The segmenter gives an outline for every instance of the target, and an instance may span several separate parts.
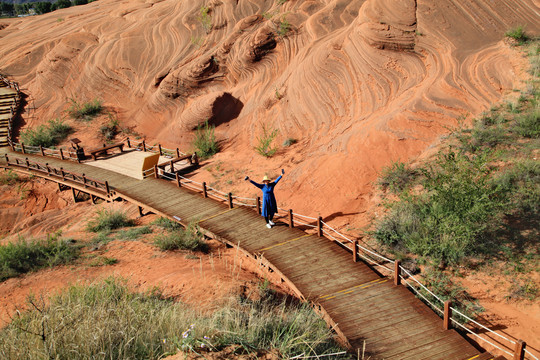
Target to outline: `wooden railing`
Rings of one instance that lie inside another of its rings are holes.
[[[13,126],[13,120],[16,113],[20,104],[20,91],[19,84],[6,78],[6,77],[0,74],[0,81],[4,83],[17,92],[15,99],[13,99],[8,109],[0,111],[0,113],[9,113],[10,117],[8,118],[7,135],[7,145],[11,146],[12,142]]]
[[[30,171],[33,173],[38,172],[44,176],[55,178],[58,180],[79,184],[86,188],[93,189],[108,195],[112,195],[112,190],[107,181],[102,181],[87,177],[84,173],[80,174],[73,172],[64,170],[63,168],[50,167],[48,163],[44,164],[27,159],[29,158],[9,157],[6,153],[5,158],[7,165],[22,168]]]

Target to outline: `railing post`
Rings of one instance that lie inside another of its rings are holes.
[[[76,196],[75,189],[72,187],[71,187],[73,199],[75,204],[77,202],[77,198]]]
[[[395,260],[394,267],[394,285],[396,285],[396,286],[401,284],[401,277],[400,279],[401,273],[401,269],[400,264],[401,266],[401,261],[399,260]]]
[[[288,213],[289,221],[289,226],[290,228],[294,228],[293,215],[293,210],[291,209],[290,208]]]
[[[24,144],[25,143],[21,142],[21,149],[23,154],[26,154]]]
[[[130,138],[128,136],[127,139],[126,138],[128,148],[131,148]]]
[[[180,177],[178,173],[176,173],[176,182],[178,187],[181,187],[181,182]]]
[[[181,156],[180,155],[179,148],[176,148],[176,153],[177,157],[176,155],[177,158]]]
[[[353,262],[358,262],[358,239],[354,239],[352,244],[353,246],[352,250],[353,254]]]
[[[63,169],[63,167],[60,168],[61,172],[62,180],[65,181],[65,173]]]
[[[40,151],[42,156],[45,156],[43,146],[42,145],[38,146],[40,147]]]
[[[208,197],[207,192],[206,182],[204,182],[202,183],[203,189],[203,197],[206,198]]]
[[[322,237],[323,235],[323,223],[322,218],[320,215],[317,220],[317,231],[318,237]]]
[[[525,358],[525,351],[526,343],[522,340],[517,340],[514,351],[513,360],[524,360]]]
[[[26,165],[27,169],[30,169],[30,165],[29,160],[27,157],[25,160],[26,161]]]
[[[7,165],[10,165],[9,160],[9,158],[7,154],[5,154],[5,157]]]
[[[172,160],[170,161],[171,173],[174,173],[174,162]]]
[[[46,163],[47,173],[49,177],[50,175],[50,173],[51,171],[48,163]]]
[[[110,188],[108,182],[109,181],[105,181],[105,185],[107,194],[109,195],[110,193]]]
[[[257,196],[256,200],[256,204],[257,212],[260,216],[261,214],[261,200],[259,196]]]
[[[232,209],[233,207],[233,199],[232,194],[230,191],[228,194],[228,199],[229,209]]]
[[[82,174],[83,182],[84,186],[87,187],[86,182],[86,178],[84,173]]]
[[[146,144],[144,138],[142,142],[143,150],[145,153],[146,151]]]
[[[443,326],[444,330],[447,330],[451,329],[451,315],[452,317],[451,304],[452,304],[450,300],[448,300],[444,302],[444,311]]]
[[[159,178],[158,168],[157,165],[154,165],[154,174],[156,179],[160,179]]]
[[[65,160],[64,154],[63,153],[63,149],[60,148],[60,150],[59,148],[60,152],[61,160]]]
[[[158,144],[159,152],[160,156],[162,156],[163,155],[162,150],[161,144]]]

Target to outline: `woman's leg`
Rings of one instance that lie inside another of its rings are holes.
[[[271,221],[269,217],[267,216],[265,216],[266,226],[269,228],[271,228]]]

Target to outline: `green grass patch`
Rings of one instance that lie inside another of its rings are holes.
[[[513,39],[519,43],[520,44],[522,44],[528,41],[529,39],[528,35],[526,34],[523,26],[517,26],[517,27],[510,29],[509,30],[505,32],[505,36],[509,38]]]
[[[139,239],[142,235],[144,235],[152,233],[152,229],[148,226],[141,226],[143,227],[138,227],[130,229],[124,230],[119,230],[116,234],[116,238],[120,240],[135,240]]]
[[[164,251],[176,250],[178,249],[195,251],[208,252],[208,246],[204,240],[204,237],[198,225],[192,223],[185,229],[178,229],[165,234],[160,235],[155,238],[154,243],[157,247]]]
[[[122,279],[110,278],[102,282],[87,286],[73,286],[48,301],[32,298],[28,298],[28,310],[20,314],[6,327],[0,330],[0,356],[4,359],[70,359],[74,357],[86,359],[160,359],[181,350],[202,353],[220,350],[226,347],[235,346],[238,354],[256,354],[260,351],[276,351],[282,359],[303,353],[307,356],[342,351],[333,340],[333,335],[324,322],[307,304],[299,304],[293,301],[263,299],[255,301],[244,298],[235,298],[222,305],[218,305],[212,313],[203,315],[201,310],[164,298],[158,289],[145,293],[133,293]]]
[[[52,119],[46,124],[41,125],[33,129],[29,129],[21,132],[21,138],[25,145],[36,146],[42,146],[48,148],[56,146],[68,136],[73,131],[72,127],[64,123],[64,121],[60,119]]]
[[[257,145],[255,149],[258,154],[265,157],[272,157],[277,152],[277,147],[272,145],[274,141],[278,134],[278,129],[269,129],[266,123],[262,123],[262,133],[257,139]]]
[[[182,226],[178,223],[167,218],[163,217],[159,217],[151,223],[151,224],[162,228],[166,230],[173,231],[177,230],[182,229]]]
[[[94,218],[89,221],[87,225],[87,230],[93,232],[109,231],[125,227],[130,227],[135,225],[134,220],[128,218],[124,212],[115,210],[103,209],[97,212]]]
[[[88,265],[92,267],[96,267],[112,265],[113,265],[119,262],[116,258],[111,258],[103,256],[99,256],[95,257],[90,261]]]
[[[0,282],[9,278],[18,276],[25,273],[43,268],[69,263],[78,258],[81,249],[69,240],[58,239],[58,234],[54,235],[49,235],[46,240],[42,241],[34,240],[27,241],[21,238],[16,242],[0,246]]]
[[[103,102],[96,98],[88,102],[80,102],[74,98],[69,98],[70,105],[67,111],[70,117],[76,120],[86,121],[90,121],[96,116],[103,112]]]
[[[208,121],[206,121],[204,126],[202,125],[198,126],[195,133],[195,137],[193,141],[192,146],[200,159],[206,159],[214,155],[219,152],[219,147],[215,137],[215,126],[208,124]]]
[[[14,185],[18,183],[23,181],[19,176],[19,175],[11,170],[7,170],[9,171],[4,171],[0,173],[0,185]]]

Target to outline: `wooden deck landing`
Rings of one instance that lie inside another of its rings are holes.
[[[495,357],[482,355],[454,330],[443,331],[442,320],[403,286],[394,286],[392,279],[379,276],[362,262],[354,263],[350,254],[328,239],[307,234],[303,231],[280,224],[271,229],[265,227],[264,220],[251,209],[240,207],[229,209],[227,205],[214,200],[202,197],[200,193],[190,191],[163,180],[153,179],[139,180],[106,170],[86,165],[37,156],[28,156],[31,160],[43,162],[75,172],[84,173],[96,179],[107,181],[121,197],[156,213],[180,220],[184,224],[197,220],[201,228],[214,238],[239,247],[246,255],[255,257],[278,274],[302,298],[311,301],[342,338],[346,340],[353,349],[360,348],[365,344],[368,356],[372,359],[451,359],[462,360],[476,358],[491,359]],[[21,157],[5,148],[0,150],[0,162],[4,162],[3,153]]]

